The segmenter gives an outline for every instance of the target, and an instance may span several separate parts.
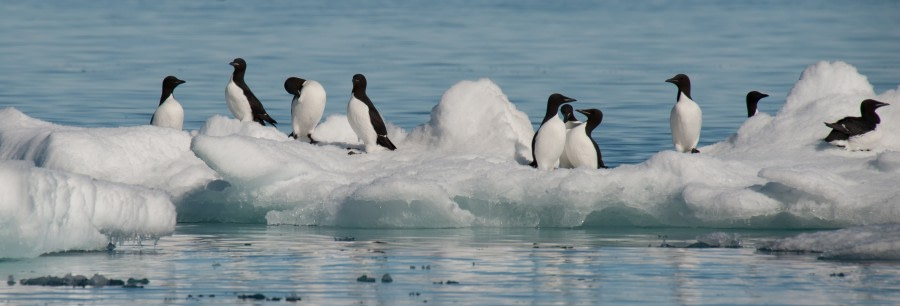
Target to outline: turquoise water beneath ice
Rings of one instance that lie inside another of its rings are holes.
[[[541,119],[547,96],[556,91],[578,99],[577,107],[599,107],[607,116],[594,133],[609,166],[636,163],[671,146],[667,119],[677,90],[664,80],[680,72],[692,76],[693,96],[705,111],[701,146],[727,139],[744,120],[744,94],[753,89],[772,95],[761,102],[761,111],[776,114],[803,68],[820,60],[842,60],[856,66],[880,92],[895,88],[900,76],[900,5],[895,1],[451,1],[254,1],[94,1],[87,3],[63,1],[1,1],[0,6],[0,107],[12,106],[33,117],[60,124],[89,127],[111,127],[147,124],[158,102],[161,79],[170,74],[188,81],[175,91],[186,112],[185,129],[198,129],[211,115],[228,114],[223,91],[233,69],[227,63],[237,56],[248,60],[247,81],[286,134],[288,130],[290,98],[281,87],[288,75],[319,80],[330,93],[325,115],[345,112],[352,74],[365,73],[369,80],[369,94],[386,120],[407,130],[425,122],[444,91],[462,79],[491,78],[536,125]],[[755,252],[757,242],[797,234],[793,232],[743,232],[743,249],[659,249],[659,234],[683,245],[715,230],[667,229],[512,229],[382,230],[221,224],[181,224],[174,236],[162,238],[157,246],[126,246],[112,252],[54,254],[32,259],[0,260],[0,276],[13,275],[16,279],[50,275],[99,273],[117,278],[148,277],[152,283],[142,290],[0,286],[0,303],[26,304],[65,303],[125,304],[238,303],[237,294],[262,293],[270,297],[301,296],[305,304],[569,304],[626,303],[681,304],[900,304],[900,266],[895,262],[846,262],[817,260],[815,255],[775,255]],[[359,283],[354,280],[363,273],[378,277],[390,272],[394,283]],[[356,242],[335,242],[333,237],[355,236]],[[450,279],[460,284],[435,284]]]

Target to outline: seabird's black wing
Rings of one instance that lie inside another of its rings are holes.
[[[532,156],[533,160],[529,165],[535,168],[537,168],[538,165],[537,164],[535,153],[535,146],[537,133],[539,130],[538,128],[538,131],[535,131],[531,144],[532,152]]]
[[[852,136],[860,135],[868,132],[874,129],[874,125],[870,124],[860,117],[846,117],[834,123],[824,123],[833,129],[831,133],[826,137],[825,141],[841,140],[845,140]]]
[[[602,159],[602,154],[597,143],[592,139],[594,138],[589,137],[595,150],[596,154],[598,169],[601,168],[608,168],[604,163]]]
[[[259,100],[252,92],[246,84],[239,84],[244,94],[247,98],[251,109],[251,113],[253,117],[253,120],[258,122],[263,125],[267,122],[273,125],[273,126],[278,123],[275,120],[269,116],[263,106]]]
[[[387,136],[387,131],[386,126],[382,118],[372,102],[367,96],[363,96],[360,100],[364,102],[367,106],[369,110],[370,121],[377,135],[376,143],[390,150],[396,150],[396,147],[390,140]]]

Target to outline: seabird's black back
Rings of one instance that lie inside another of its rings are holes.
[[[880,118],[875,111],[876,109],[889,104],[870,99],[867,99],[860,104],[861,117],[845,117],[833,123],[825,123],[825,125],[833,129],[824,140],[827,142],[838,140],[847,140],[851,137],[866,133],[875,129],[878,123],[880,123]]]

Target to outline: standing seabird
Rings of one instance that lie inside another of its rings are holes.
[[[566,146],[565,151],[573,168],[589,168],[593,169],[602,168],[607,168],[602,159],[602,155],[598,145],[594,140],[591,135],[594,129],[602,122],[603,114],[599,109],[581,109],[577,112],[584,114],[588,117],[586,123],[581,124],[572,128],[566,135]]]
[[[558,114],[559,109],[562,104],[576,101],[575,99],[567,97],[559,93],[555,93],[549,96],[545,115],[540,126],[534,135],[532,142],[532,149],[533,161],[530,166],[544,170],[550,170],[557,166],[565,145],[566,139],[566,133],[565,124],[559,119]]]
[[[363,143],[365,147],[365,152],[370,152],[380,146],[394,151],[396,147],[387,136],[387,132],[385,124],[382,118],[372,102],[366,94],[367,80],[362,74],[355,74],[352,79],[353,87],[348,105],[348,120],[354,132]]]
[[[684,74],[679,74],[665,81],[675,84],[678,89],[676,104],[673,107],[670,114],[670,125],[673,144],[676,151],[686,153],[699,153],[696,147],[699,141],[701,131],[702,119],[702,113],[700,107],[691,99],[691,85],[688,76]]]
[[[158,107],[151,118],[151,124],[155,126],[166,127],[181,130],[183,127],[184,115],[183,106],[174,98],[174,89],[179,85],[186,82],[174,76],[167,76],[162,83],[162,93]]]
[[[306,80],[295,77],[289,77],[284,84],[285,89],[288,93],[293,95],[291,106],[292,126],[292,132],[289,136],[295,139],[304,138],[308,138],[311,144],[316,142],[311,135],[311,133],[322,118],[326,101],[326,92],[321,84],[313,80]]]
[[[252,121],[258,122],[262,125],[266,125],[267,122],[273,125],[278,124],[275,120],[269,116],[261,103],[253,93],[245,82],[244,77],[247,66],[246,62],[241,58],[236,58],[230,64],[235,68],[231,79],[227,85],[225,93],[227,105],[235,118],[243,122]]]

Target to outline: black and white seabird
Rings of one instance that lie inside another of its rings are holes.
[[[566,127],[566,133],[574,127],[583,123],[574,116],[574,111],[573,107],[569,104],[563,104],[560,109],[560,111],[563,117],[563,121]],[[563,152],[560,156],[559,163],[559,168],[573,168],[573,167],[568,158],[566,153],[565,146]]]
[[[702,113],[700,107],[691,99],[691,85],[688,76],[684,74],[679,74],[665,81],[675,84],[678,89],[676,104],[671,110],[670,119],[670,125],[672,136],[672,140],[676,151],[685,153],[689,152],[694,153],[699,153],[696,147],[699,141],[701,131],[702,119]]]
[[[568,159],[571,163],[573,168],[589,168],[593,169],[602,168],[607,168],[602,159],[602,155],[598,145],[593,139],[591,135],[594,129],[602,122],[603,114],[599,109],[579,109],[578,112],[587,116],[588,120],[584,123],[574,127],[567,132],[565,149]]]
[[[347,118],[352,129],[365,146],[365,152],[371,152],[379,147],[395,150],[396,146],[391,142],[387,135],[387,130],[383,120],[373,103],[366,94],[367,80],[362,74],[355,74],[352,79],[353,87],[348,105],[348,113]]]
[[[747,94],[746,99],[747,113],[748,111],[748,118],[753,116],[758,113],[757,105],[760,99],[770,96],[766,94],[756,91],[752,91]]]
[[[186,82],[174,76],[167,76],[162,83],[162,93],[158,107],[151,118],[151,125],[171,128],[179,130],[183,128],[184,115],[183,106],[174,98],[174,89],[179,85]]]
[[[278,124],[275,120],[269,116],[261,103],[253,93],[245,82],[244,77],[247,66],[246,62],[241,58],[237,58],[228,64],[234,66],[234,71],[231,79],[227,85],[225,93],[227,105],[229,109],[235,118],[243,122],[252,121],[258,122],[262,125],[269,123],[273,125]]]
[[[576,101],[575,99],[567,97],[558,93],[553,93],[548,99],[546,112],[541,124],[534,136],[532,142],[532,153],[533,161],[530,165],[533,167],[544,170],[550,170],[557,166],[561,155],[564,149],[566,141],[566,130],[565,125],[558,117],[559,108],[563,104]]]
[[[295,77],[290,77],[285,81],[284,86],[286,91],[293,96],[291,107],[292,125],[292,133],[288,136],[295,139],[308,138],[311,143],[316,143],[311,134],[314,129],[321,119],[326,102],[326,93],[322,85],[313,80],[306,80]]]
[[[838,140],[847,140],[851,137],[867,133],[875,129],[880,122],[880,118],[875,111],[880,107],[889,105],[889,104],[871,99],[868,99],[861,102],[860,107],[861,117],[846,117],[833,123],[824,123],[827,126],[833,129],[824,140],[827,142],[832,142]]]

